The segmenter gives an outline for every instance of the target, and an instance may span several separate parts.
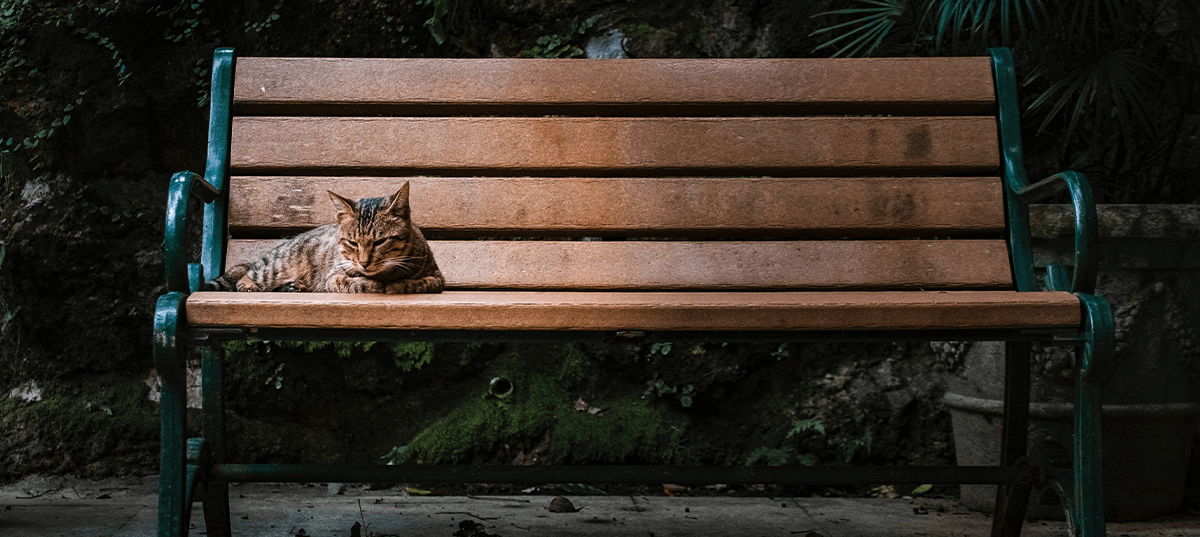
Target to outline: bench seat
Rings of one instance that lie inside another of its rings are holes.
[[[807,292],[802,291],[738,292],[449,291],[434,295],[382,295],[378,294],[197,292],[189,296],[185,306],[187,325],[200,330],[206,327],[511,331],[534,330],[563,331],[788,331],[843,330],[1022,329],[1044,332],[1055,329],[1078,329],[1081,323],[1080,300],[1069,292],[963,291]]]

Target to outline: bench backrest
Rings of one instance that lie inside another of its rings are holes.
[[[1013,284],[1006,241],[994,88],[989,58],[742,60],[491,60],[238,58],[234,81],[228,259],[236,263],[280,237],[334,221],[326,188],[350,198],[386,196],[410,180],[414,220],[426,231],[450,289],[1011,289]]]

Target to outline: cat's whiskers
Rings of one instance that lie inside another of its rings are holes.
[[[400,277],[419,269],[422,266],[414,261],[423,261],[424,257],[412,256],[407,257],[396,257],[380,259],[376,264],[372,265],[372,271],[371,275],[384,275]]]
[[[364,268],[352,260],[342,258],[334,260],[334,269],[350,276],[361,276],[365,274]]]

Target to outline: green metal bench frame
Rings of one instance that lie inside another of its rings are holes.
[[[1047,289],[1075,293],[1082,302],[1084,325],[1076,334],[1054,336],[992,330],[899,332],[743,333],[672,333],[671,340],[897,341],[902,340],[1007,340],[1001,461],[998,467],[827,467],[473,466],[394,465],[390,466],[269,465],[228,464],[225,460],[221,340],[243,337],[191,330],[183,323],[184,302],[204,278],[223,272],[235,54],[232,49],[218,49],[214,55],[207,168],[204,176],[180,171],[171,179],[166,216],[165,259],[168,292],[158,300],[154,321],[154,361],[162,386],[161,470],[159,486],[159,537],[186,536],[193,500],[202,500],[208,535],[230,535],[227,483],[250,481],[281,482],[476,482],[705,483],[852,484],[899,482],[943,484],[970,483],[999,485],[993,535],[1019,535],[1029,497],[1036,491],[1058,491],[1064,502],[1072,535],[1101,536],[1105,534],[1100,445],[1100,385],[1113,360],[1114,330],[1110,306],[1095,294],[1097,223],[1090,187],[1084,175],[1068,171],[1032,184],[1024,172],[1014,65],[1008,48],[990,50],[997,97],[1010,256],[1017,291],[1038,292],[1030,241],[1028,205],[1067,188],[1075,213],[1075,258],[1073,279],[1064,266],[1051,265],[1044,279]],[[1030,359],[1033,341],[1079,347],[1073,467],[1064,474],[1027,452],[1030,387]],[[303,331],[273,330],[257,335],[271,339],[390,340],[578,340],[582,334],[463,332]],[[202,357],[203,393],[203,438],[186,439],[185,366],[189,347],[199,347]],[[204,202],[201,263],[187,263],[185,252],[188,201],[192,196]]]

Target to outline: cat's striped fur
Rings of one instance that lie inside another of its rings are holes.
[[[254,261],[233,266],[221,276],[205,283],[206,290],[331,292],[408,294],[415,293],[440,293],[444,287],[444,279],[419,228],[411,222],[409,206],[409,183],[405,184],[389,198],[366,198],[353,202],[330,191],[329,196],[337,208],[337,222],[308,231],[281,243]]]

